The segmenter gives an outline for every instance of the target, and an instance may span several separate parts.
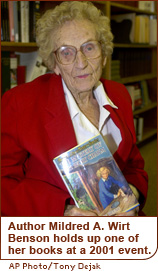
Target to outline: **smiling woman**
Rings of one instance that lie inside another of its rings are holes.
[[[56,32],[60,33],[59,32],[61,27],[65,25],[69,22],[74,20],[82,22],[84,20],[91,23],[93,27],[93,31],[96,35],[96,39],[101,43],[103,57],[111,55],[113,50],[113,46],[112,39],[113,41],[113,36],[110,29],[109,19],[103,15],[101,11],[96,8],[91,2],[84,2],[84,3],[77,1],[72,1],[70,4],[66,1],[61,4],[55,8],[50,10],[47,10],[40,20],[38,20],[36,31],[37,36],[36,41],[39,47],[40,53],[44,61],[51,71],[53,69],[55,61],[54,56],[52,52],[56,50],[55,45],[58,40],[56,37]],[[74,39],[78,40],[78,32],[74,34]],[[64,39],[64,45],[68,45],[67,41]],[[82,24],[83,28],[86,28],[86,24]]]
[[[87,102],[92,98],[92,90],[98,82],[101,76],[102,72],[103,65],[104,65],[107,58],[103,59],[100,47],[99,46],[98,41],[96,41],[96,32],[92,23],[86,20],[79,21],[74,20],[64,24],[60,29],[60,30],[56,32],[56,47],[59,48],[59,52],[63,45],[66,44],[70,45],[76,48],[77,53],[76,54],[73,62],[69,61],[68,65],[64,65],[66,64],[58,61],[57,57],[55,66],[54,71],[57,75],[61,75],[68,88],[78,104],[84,104],[88,106]],[[87,51],[83,54],[83,47],[85,52],[85,44],[91,41],[91,47],[96,47],[92,55],[87,57]],[[83,97],[85,100],[85,91],[87,92],[86,97],[85,103],[82,100]],[[92,41],[96,42],[92,45]],[[80,49],[82,46],[82,52]],[[57,54],[59,57],[59,53]]]
[[[131,103],[131,99],[125,87],[118,83],[101,78],[102,70],[113,50],[113,36],[110,30],[109,19],[105,16],[90,2],[82,1],[64,1],[53,9],[47,11],[37,22],[37,43],[39,47],[39,52],[44,62],[52,73],[41,76],[29,83],[18,86],[4,94],[2,100],[2,180],[1,184],[2,196],[1,215],[11,216],[98,216],[98,212],[90,210],[86,211],[75,207],[72,199],[67,190],[52,161],[55,157],[100,133],[134,192],[140,203],[140,210],[144,205],[147,193],[147,175],[144,169],[144,162],[136,145],[136,140]],[[127,213],[118,215],[137,215],[137,209]]]

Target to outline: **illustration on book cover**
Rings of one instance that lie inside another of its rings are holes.
[[[137,200],[124,177],[101,135],[98,135],[66,152],[61,154],[53,160],[70,194],[74,200],[77,207],[87,210],[97,210],[101,216],[109,216],[114,215],[121,212],[126,212],[134,208],[139,205]]]

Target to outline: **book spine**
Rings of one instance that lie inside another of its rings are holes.
[[[40,1],[35,1],[34,4],[33,20],[33,41],[36,42],[36,33],[35,28],[36,30],[36,24],[38,20],[40,17]]]
[[[144,120],[141,116],[138,120],[138,134],[137,138],[139,142],[141,141],[143,137],[143,132]]]
[[[34,4],[35,2],[34,1],[30,1],[29,4],[29,18],[30,16],[29,25],[29,41],[32,42],[34,41],[33,35],[34,31],[34,24],[33,20],[34,12]]]
[[[145,106],[149,105],[151,101],[150,101],[148,89],[147,81],[144,80],[140,82],[142,95],[143,102],[143,106]]]
[[[14,28],[15,42],[19,42],[19,36],[18,21],[18,6],[17,1],[13,1],[13,12],[14,24]]]
[[[20,4],[21,4],[20,7],[20,14],[21,16],[20,15],[21,23],[21,42],[29,42],[29,2],[27,1],[21,1]]]
[[[5,34],[4,29],[5,31],[4,24],[4,7],[3,3],[5,2],[2,2],[1,5],[1,41],[5,41]]]
[[[19,42],[21,42],[21,6],[20,8],[21,4],[20,1],[17,1],[17,6],[18,20],[18,28],[19,38]]]
[[[154,18],[151,17],[149,21],[149,41],[150,45],[157,45],[157,20],[158,19]]]
[[[9,19],[9,13],[8,2],[6,1],[3,2],[4,4],[3,3],[4,7],[4,27],[5,37],[5,41],[10,41],[10,34]]]
[[[139,84],[135,84],[134,87],[135,87],[134,92],[134,110],[138,109],[142,106],[143,102],[141,92],[141,88]]]
[[[25,42],[25,10],[24,12],[25,6],[24,1],[21,1],[20,4],[20,14],[21,28],[21,42]]]
[[[25,19],[26,17],[25,24],[25,32],[26,30],[25,37],[25,42],[29,42],[29,1],[25,1]]]
[[[8,1],[9,15],[9,20],[10,34],[10,41],[14,41],[15,40],[14,33],[14,19],[13,15],[14,17],[13,12],[13,2],[12,1]]]

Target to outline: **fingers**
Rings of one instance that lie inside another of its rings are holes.
[[[138,216],[139,208],[140,207],[136,207],[136,208],[128,212],[120,213],[119,213],[114,216]]]
[[[64,216],[98,216],[98,215],[97,211],[93,210],[83,210],[74,206],[68,206],[68,209],[67,207],[64,213]]]

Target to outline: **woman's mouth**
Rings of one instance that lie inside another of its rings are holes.
[[[88,77],[90,75],[88,74],[83,74],[85,75],[81,75],[77,76],[77,78],[84,79]]]

